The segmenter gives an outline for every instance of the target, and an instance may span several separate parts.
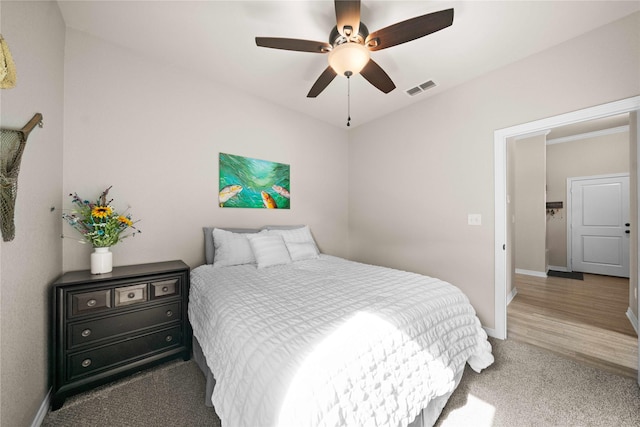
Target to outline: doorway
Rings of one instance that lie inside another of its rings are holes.
[[[640,110],[640,96],[638,96],[618,101],[520,125],[494,131],[495,201],[495,324],[495,329],[491,332],[497,338],[506,339],[507,313],[507,290],[510,285],[511,275],[507,273],[507,267],[511,261],[507,247],[507,201],[506,189],[507,139],[513,137],[546,130],[552,128],[588,120],[596,119]],[[633,252],[634,260],[634,273],[636,280],[640,272],[637,251]],[[637,222],[640,217],[638,213],[637,198],[634,198],[632,205],[633,218]],[[638,114],[634,114],[635,127],[640,120]],[[640,301],[637,308],[640,312]],[[636,139],[632,144],[638,144]],[[640,232],[636,231],[639,236]]]

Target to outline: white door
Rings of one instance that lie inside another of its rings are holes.
[[[629,178],[628,174],[621,174],[604,177],[576,178],[570,178],[571,252],[570,269],[574,271],[629,278],[630,268],[630,229]]]

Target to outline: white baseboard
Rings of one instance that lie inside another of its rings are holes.
[[[520,274],[538,277],[547,278],[547,276],[546,272],[542,272],[529,270],[519,269],[516,268],[515,271],[516,274]]]
[[[514,287],[507,297],[507,307],[513,299],[517,294],[518,293],[517,288]]]
[[[637,335],[638,333],[639,335],[638,330],[639,328],[638,319],[635,315],[630,307],[629,307],[626,313],[626,314],[630,321]]]
[[[568,268],[564,266],[555,266],[549,265],[548,268],[550,270],[564,272],[569,272]]]
[[[483,326],[483,328],[489,337],[498,338],[496,339],[501,339],[498,335],[495,329],[486,327]]]
[[[30,427],[40,427],[44,421],[47,414],[50,406],[52,389],[50,388],[47,393]]]

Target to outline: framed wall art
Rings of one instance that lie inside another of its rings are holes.
[[[290,209],[290,165],[286,164],[223,153],[219,153],[219,191],[218,202],[220,207],[282,209]]]

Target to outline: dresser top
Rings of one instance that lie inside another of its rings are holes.
[[[61,285],[69,285],[77,283],[82,283],[93,282],[98,283],[105,280],[122,279],[150,274],[160,274],[188,269],[188,265],[179,260],[142,264],[114,267],[111,273],[95,274],[91,274],[90,270],[73,271],[65,273],[54,282],[54,286]]]

